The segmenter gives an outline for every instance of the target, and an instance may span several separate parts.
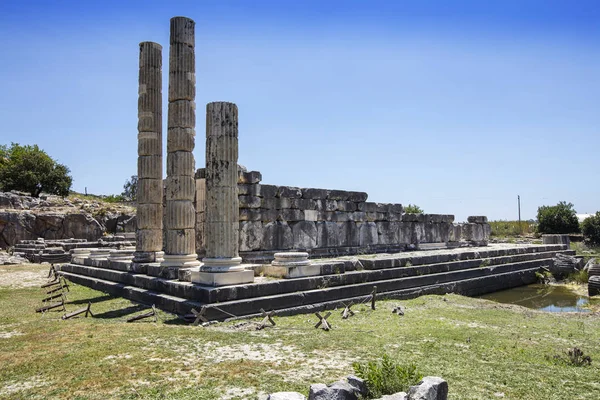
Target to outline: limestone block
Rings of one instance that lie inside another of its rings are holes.
[[[261,198],[261,200],[260,207],[266,209],[276,210],[278,209],[277,205],[278,205],[277,199],[275,198]]]
[[[290,222],[291,221],[304,221],[305,217],[305,215],[304,211],[295,209],[284,209],[282,210],[281,210],[280,214],[283,220]]]
[[[426,222],[435,223],[441,223],[443,218],[443,215],[437,214],[425,214]]]
[[[365,222],[367,221],[367,217],[365,212],[359,211],[354,211],[356,212],[348,213],[349,217],[349,220],[357,222]]]
[[[237,193],[238,188],[235,182],[236,173],[234,167],[235,163],[230,161],[218,160],[213,160],[209,158],[209,159],[206,163],[208,167],[206,173],[207,188],[224,187],[230,188]]]
[[[279,212],[276,210],[274,210],[260,209],[261,216],[260,219],[263,223],[266,222],[271,222],[279,220]]]
[[[324,211],[335,211],[338,209],[337,202],[336,200],[325,200],[322,202],[323,204]]]
[[[206,168],[199,168],[196,170],[195,177],[197,179],[206,179]]]
[[[149,252],[162,251],[163,241],[163,233],[162,229],[157,229],[145,230],[138,229],[136,232],[136,251],[147,251]]]
[[[149,112],[153,113],[158,116],[162,115],[161,107],[162,105],[162,94],[160,89],[149,89],[147,84],[141,84],[139,88],[138,95],[138,112]],[[159,72],[157,70],[157,76],[150,79],[161,79],[158,75]]]
[[[261,198],[256,196],[252,196],[243,195],[239,196],[238,195],[239,203],[239,207],[240,209],[245,208],[249,208],[253,209],[256,208],[260,208],[262,204]]]
[[[262,176],[260,172],[256,171],[251,171],[247,172],[240,172],[239,175],[238,179],[238,183],[247,184],[255,184],[259,183],[262,179]]]
[[[378,244],[384,244],[388,245],[395,244],[399,243],[399,227],[398,223],[390,222],[376,222],[378,237]]]
[[[319,212],[315,210],[304,210],[305,221],[310,221],[314,222],[318,221],[319,217]]]
[[[260,196],[260,193],[261,185],[257,184],[238,184],[238,194],[241,195]]]
[[[302,221],[291,224],[292,233],[293,235],[293,248],[300,249],[311,249],[317,247],[317,236],[318,232],[316,226],[314,222],[305,221]]]
[[[474,223],[483,224],[488,222],[487,217],[485,216],[470,216],[466,219],[470,223]]]
[[[151,111],[138,111],[138,132],[157,132],[162,131],[162,115]]]
[[[255,209],[239,208],[239,220],[242,221],[261,221],[261,210],[259,209]]]
[[[165,218],[166,228],[170,230],[175,229],[179,230],[186,229],[193,229],[195,226],[195,211],[191,201],[174,200],[176,201],[170,201],[166,208],[165,212],[166,220]],[[170,254],[167,250],[167,254]],[[180,252],[175,254],[181,254]]]
[[[365,211],[366,221],[370,222],[374,222],[377,221],[377,217],[378,217],[376,212],[366,212]]]
[[[350,191],[349,193],[348,200],[351,201],[359,203],[360,202],[365,202],[368,198],[368,194],[364,192],[358,192]]]
[[[425,222],[426,218],[425,214],[405,213],[407,214],[403,214],[402,219],[402,221],[407,222]]]
[[[439,231],[439,242],[445,242],[445,243],[450,241],[450,233],[453,228],[453,227],[452,223],[445,222],[441,222],[438,227]]]
[[[226,162],[231,164],[226,169],[231,169],[233,172],[231,184],[237,184],[236,180],[239,176],[239,172],[237,167],[238,147],[238,138],[229,132],[217,132],[216,135],[207,136],[206,146],[207,162]],[[223,165],[217,165],[216,171],[220,172],[221,170],[225,169]],[[206,170],[209,172],[210,168]]]
[[[442,242],[441,237],[440,230],[439,228],[440,224],[434,223],[424,223],[423,225],[425,232],[425,238],[424,240],[420,240],[419,242],[430,243],[435,243]]]
[[[253,251],[261,249],[261,242],[263,235],[263,226],[261,222],[240,222],[239,227],[239,251]]]
[[[290,208],[305,210],[317,210],[318,205],[316,201],[311,199],[291,198],[290,201]]]
[[[205,229],[206,257],[211,258],[236,258],[239,252],[239,221],[220,221],[212,222],[207,220],[205,223]],[[209,219],[211,215],[207,214],[205,218]],[[235,238],[235,240],[230,240],[230,238]]]
[[[330,190],[322,189],[309,188],[305,188],[303,189],[302,190],[302,198],[307,199],[327,199],[328,194]]]
[[[162,188],[163,184],[161,179],[154,179],[144,178],[142,179],[138,179],[137,198],[139,204],[149,203],[154,204],[159,204],[162,206],[163,195]]]
[[[414,235],[415,243],[417,243],[426,242],[427,238],[426,230],[424,222],[415,222],[413,225],[414,231]]]
[[[390,212],[400,214],[402,214],[403,210],[403,208],[402,204],[391,204],[390,207]]]
[[[453,223],[455,218],[455,216],[453,215],[442,215],[442,222],[447,223]]]
[[[140,66],[139,73],[139,81],[138,93],[144,93],[148,91],[157,91],[162,89],[162,68],[144,66]]]
[[[491,228],[490,224],[486,223],[485,224],[481,224],[483,229],[483,239],[484,241],[488,241],[491,235]]]
[[[155,179],[162,176],[162,156],[158,155],[151,156],[142,156],[138,157],[138,178],[141,179],[148,178]]]
[[[338,224],[334,222],[321,221],[316,223],[317,231],[317,248],[332,247],[336,247],[340,246],[340,234]]]
[[[282,198],[299,199],[302,197],[302,191],[300,188],[296,187],[283,186],[279,186],[279,190],[277,196]]]
[[[161,155],[162,153],[162,135],[157,132],[140,132],[138,135],[138,156]]]
[[[415,231],[414,222],[398,222],[399,227],[399,231],[398,242],[404,244],[412,244],[416,243],[416,238]]]
[[[206,191],[206,200],[205,204],[206,220],[210,222],[228,221],[229,222],[237,222],[239,218],[238,196],[235,194],[235,190],[231,190],[231,188],[221,187],[216,187]]]
[[[392,204],[386,203],[376,203],[376,211],[379,213],[387,213],[391,212],[391,208]]]
[[[384,216],[384,221],[397,222],[403,221],[402,220],[402,214],[391,212],[389,213],[385,213]]]
[[[347,222],[342,222],[338,223],[339,234],[340,238],[340,246],[360,246],[359,233],[359,229],[357,223],[352,221]]]
[[[195,27],[195,23],[192,19],[185,17],[173,17],[170,21],[170,44],[174,44],[179,43],[191,46],[193,47],[195,44],[195,35],[194,31]]]
[[[337,210],[342,211],[349,212],[353,212],[358,210],[358,208],[357,203],[349,201],[337,200]]]
[[[168,176],[166,179],[166,185],[165,194],[167,200],[188,200],[195,197],[196,191],[195,179],[191,176]],[[202,207],[202,211],[205,209]]]
[[[197,253],[204,252],[205,245],[205,241],[204,224],[205,223],[204,212],[196,212],[196,223],[195,227],[196,235],[196,243],[195,247]]]
[[[460,241],[462,234],[462,226],[459,224],[450,224],[449,237],[448,241],[452,242],[456,242]]]
[[[162,204],[138,204],[136,214],[137,212],[137,229],[154,229],[162,227],[163,209]]]
[[[284,221],[276,221],[268,223],[263,226],[263,238],[262,242],[263,250],[285,250],[293,248],[294,243],[292,231],[289,225]]]
[[[466,223],[462,225],[462,239],[468,241],[484,241],[484,232],[482,224],[474,223]]]
[[[169,72],[186,72],[195,73],[195,51],[193,47],[185,44],[177,43],[171,43],[169,51]]]
[[[315,209],[319,211],[326,211],[325,209],[324,200],[317,199],[313,200],[313,201],[315,205]]]
[[[331,190],[328,195],[328,199],[333,200],[346,201],[348,200],[350,196],[350,192],[341,190]]]
[[[328,212],[326,213],[330,215],[330,217],[326,219],[327,221],[340,222],[346,222],[351,220],[351,213],[339,211],[334,211],[332,212]]]
[[[167,143],[167,149],[172,152],[187,151],[189,152],[193,150],[195,146],[195,130],[192,128],[180,128],[176,127],[174,128],[169,128],[168,132]]]
[[[190,151],[169,151],[167,155],[167,176],[188,176],[193,179],[195,172],[195,161],[193,153]]]
[[[279,191],[279,187],[274,185],[269,185],[261,184],[260,191],[260,196],[266,198],[272,198],[276,197]]]
[[[179,100],[178,101],[170,102],[168,106],[168,125],[169,129],[174,128],[195,128],[196,121],[195,120],[195,101]],[[150,131],[155,131],[151,129],[146,129]]]
[[[230,272],[207,272],[196,270],[192,270],[191,275],[191,282],[198,284],[216,287],[223,286],[242,285],[240,284],[252,283],[254,280],[254,272],[251,270],[238,270]]]
[[[178,71],[170,68],[169,75],[169,87],[168,98],[169,102],[181,100],[193,101],[196,95],[195,84],[196,82],[195,73],[180,66]]]
[[[276,201],[276,209],[280,210],[287,209],[291,209],[292,207],[292,199],[286,198],[277,198]]]
[[[361,202],[359,203],[358,204],[358,209],[359,211],[370,212],[376,212],[377,210],[377,203],[369,202]]]
[[[376,211],[375,216],[376,214],[375,221],[388,221],[388,215],[390,215],[386,212],[377,212]]]

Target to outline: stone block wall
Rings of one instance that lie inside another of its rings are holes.
[[[485,244],[490,232],[486,217],[471,217],[467,224],[454,224],[454,215],[426,214],[403,214],[402,204],[376,203],[367,201],[368,195],[364,192],[292,187],[261,184],[262,176],[258,171],[240,171],[238,185],[240,231],[240,252],[287,250],[339,249],[344,248],[396,248],[401,250],[411,245],[426,243],[455,243],[456,247],[461,240],[476,244]],[[204,187],[203,170],[199,169],[196,175],[196,242],[198,253],[202,254],[204,241],[203,216]]]

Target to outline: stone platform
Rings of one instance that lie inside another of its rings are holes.
[[[234,315],[242,317],[260,315],[260,309],[276,310],[279,316],[311,312],[339,306],[342,302],[361,301],[372,292],[374,285],[380,298],[409,298],[427,294],[442,294],[450,292],[466,295],[477,295],[532,283],[536,281],[535,273],[541,266],[551,266],[556,253],[574,254],[563,244],[539,245],[494,244],[485,247],[403,252],[392,254],[378,254],[311,260],[313,264],[319,266],[321,275],[291,279],[280,279],[255,276],[254,283],[216,287],[151,276],[133,268],[131,263],[115,261],[85,259],[81,262],[60,265],[60,274],[73,282],[141,303],[153,304],[166,311],[178,314],[187,314],[194,308],[206,307],[206,316],[212,320],[221,320]]]

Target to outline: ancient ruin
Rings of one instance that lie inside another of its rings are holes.
[[[60,274],[73,281],[180,314],[200,309],[203,318],[220,319],[236,316],[261,315],[261,309],[287,314],[313,311],[359,300],[371,294],[375,284],[379,295],[392,298],[406,298],[424,294],[453,292],[474,295],[535,282],[538,267],[551,263],[556,254],[573,254],[562,241],[540,245],[488,245],[490,227],[485,216],[471,216],[466,223],[455,223],[453,215],[405,213],[402,205],[368,202],[368,193],[262,184],[262,173],[238,166],[238,110],[236,104],[225,102],[209,103],[206,108],[206,167],[196,170],[193,153],[195,142],[195,89],[194,20],[176,16],[171,21],[169,60],[169,96],[165,203],[163,208],[161,101],[161,46],[146,41],[140,44],[139,138],[139,177],[136,252],[129,249],[74,249],[71,262],[61,266]]]

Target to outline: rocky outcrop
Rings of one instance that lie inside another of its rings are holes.
[[[135,209],[132,207],[120,206],[76,198],[72,200],[65,199],[55,196],[37,198],[11,193],[0,193],[0,248],[7,248],[13,246],[21,240],[30,240],[40,238],[51,240],[74,238],[92,241],[99,239],[106,233],[134,232],[136,224]]]

